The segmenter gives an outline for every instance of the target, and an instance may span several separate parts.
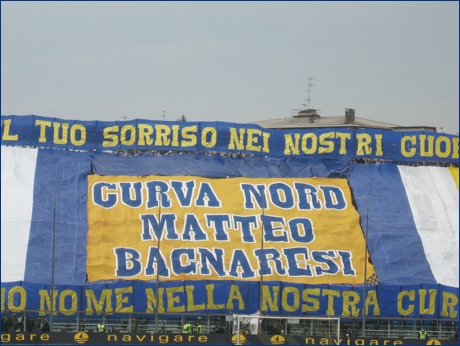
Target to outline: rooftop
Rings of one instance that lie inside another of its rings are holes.
[[[345,116],[335,116],[315,118],[313,122],[307,117],[295,117],[266,120],[254,123],[265,128],[274,129],[308,128],[329,127],[337,128],[338,127],[359,127],[391,129],[399,126],[397,125],[374,121],[356,117],[354,123],[345,123]]]
[[[405,127],[398,125],[356,117],[354,116],[355,110],[353,109],[346,109],[346,114],[341,116],[331,116],[323,117],[317,114],[316,110],[312,109],[306,110],[299,110],[291,117],[266,120],[253,123],[267,129],[297,129],[320,128],[371,128],[401,131],[432,131],[436,132],[436,128],[428,126],[415,126]]]

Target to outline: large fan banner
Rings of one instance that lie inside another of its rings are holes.
[[[280,158],[249,156],[240,159],[206,154],[146,155],[122,155],[102,152],[18,147],[1,145],[1,251],[2,311],[40,310],[43,315],[53,306],[59,315],[71,316],[85,310],[88,314],[154,313],[157,308],[160,313],[254,313],[261,309],[264,313],[318,316],[366,316],[448,319],[458,318],[459,246],[458,167],[409,166],[392,163],[360,164],[344,160],[316,160],[291,156]]]
[[[366,128],[362,129],[333,128],[276,130],[264,128],[254,124],[240,124],[225,122],[169,122],[137,119],[123,122],[91,121],[73,121],[32,115],[24,116],[5,116],[1,115],[1,145],[26,146],[80,150],[91,150],[116,152],[120,150],[137,150],[183,152],[209,152],[242,153],[277,158],[289,156],[325,159],[348,160],[366,158],[398,162],[459,162],[459,136],[455,135],[425,131],[410,131],[406,132]]]
[[[346,179],[317,178],[297,179],[259,179],[237,178],[210,179],[186,176],[174,177],[148,176],[142,177],[89,175],[88,194],[88,277],[90,281],[120,279],[154,280],[158,277],[163,281],[208,279],[213,280],[239,280],[258,281],[263,280],[318,284],[362,284],[367,276],[374,275],[373,266],[368,262],[364,235],[359,222],[359,215],[352,203],[350,189]]]

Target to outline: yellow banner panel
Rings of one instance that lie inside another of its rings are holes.
[[[214,179],[186,176],[169,177],[159,176],[146,176],[142,177],[89,175],[88,207],[89,229],[87,243],[88,262],[87,267],[89,281],[120,279],[173,281],[178,280],[223,280],[276,281],[311,284],[363,284],[364,278],[372,276],[375,272],[371,263],[367,262],[366,244],[359,220],[359,215],[352,203],[350,189],[346,179],[328,178],[285,178],[281,179],[249,178]]]

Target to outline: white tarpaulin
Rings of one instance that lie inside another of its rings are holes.
[[[26,264],[26,259],[32,215],[34,184],[37,156],[38,150],[1,146],[1,153],[1,256],[1,282],[23,281]]]
[[[408,166],[398,166],[401,174],[402,181],[405,187],[414,220],[423,245],[426,257],[436,281],[441,284],[453,287],[458,287],[459,277],[459,258],[458,254],[459,244],[459,194],[455,182],[448,169],[440,167],[421,167],[415,168]]]

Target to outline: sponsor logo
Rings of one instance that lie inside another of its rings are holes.
[[[272,344],[277,345],[284,344],[285,342],[285,338],[283,336],[279,335],[272,336],[270,340]]]
[[[83,332],[79,332],[74,335],[74,340],[79,344],[83,344],[87,343],[89,339],[89,335],[87,333]]]
[[[232,340],[231,338],[233,344],[244,344],[246,341],[246,337],[242,334],[240,334],[238,340],[238,335],[236,335],[232,336]]]

